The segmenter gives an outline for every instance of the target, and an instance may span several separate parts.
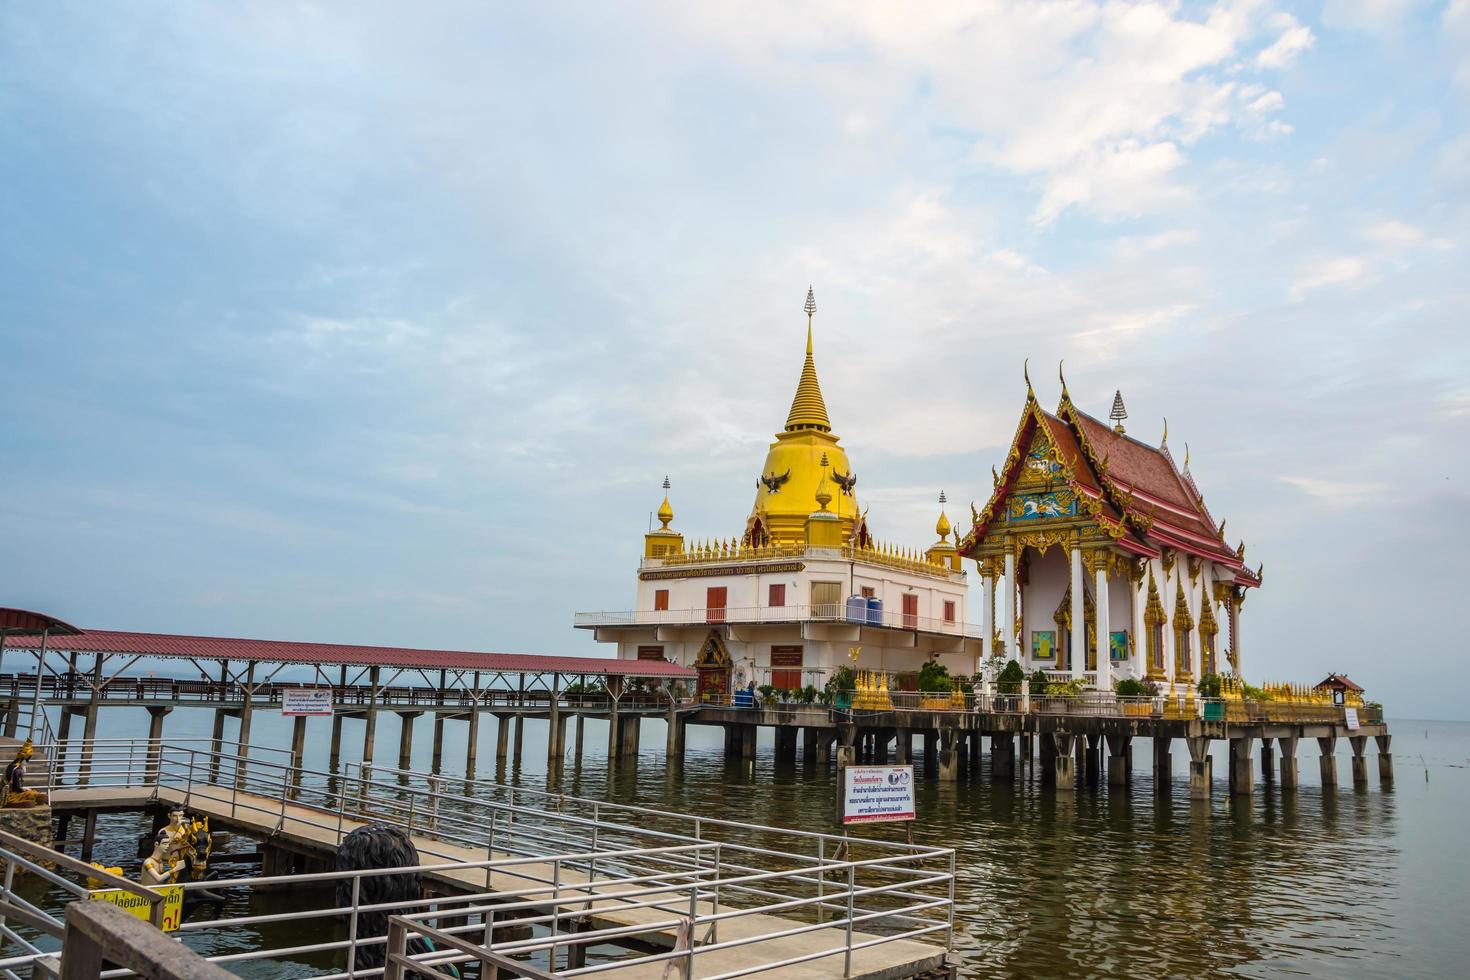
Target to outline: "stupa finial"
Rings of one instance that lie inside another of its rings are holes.
[[[1125,434],[1123,422],[1128,416],[1121,393],[1120,389],[1115,389],[1115,395],[1109,417],[1115,422],[1114,431],[1119,434]]]

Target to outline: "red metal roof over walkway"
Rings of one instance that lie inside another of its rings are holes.
[[[400,668],[464,670],[513,673],[550,673],[657,678],[695,678],[696,671],[665,661],[638,661],[603,658],[420,649],[95,630],[84,630],[73,636],[50,637],[49,651],[138,655],[154,657],[209,660],[264,661],[286,664],[368,666]],[[6,647],[37,649],[40,637],[8,637]]]

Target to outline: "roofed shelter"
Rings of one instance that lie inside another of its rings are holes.
[[[35,645],[38,666],[37,671],[38,679],[44,669],[47,641],[53,636],[72,636],[81,632],[68,623],[46,614],[18,609],[0,607],[0,667],[3,667],[4,652],[7,639],[22,639],[18,646]],[[44,720],[44,715],[39,709],[40,687],[38,682],[32,699],[27,738],[34,738],[38,718]]]
[[[1111,690],[1113,679],[1132,677],[1188,685],[1204,673],[1220,672],[1225,661],[1239,671],[1238,613],[1247,589],[1260,586],[1260,573],[1244,566],[1244,545],[1233,548],[1225,542],[1225,522],[1215,523],[1185,463],[1181,470],[1167,447],[1167,429],[1158,447],[1126,435],[1121,394],[1115,395],[1112,427],[1075,407],[1062,380],[1062,397],[1055,413],[1042,410],[1028,379],[1026,402],[1010,449],[983,510],[972,511],[974,526],[961,542],[961,552],[978,563],[984,583],[983,632],[993,638],[993,651],[1029,667],[1061,671],[1100,690]],[[1001,624],[995,624],[990,598],[1001,582]]]

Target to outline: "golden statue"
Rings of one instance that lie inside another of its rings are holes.
[[[14,759],[7,766],[4,773],[3,784],[0,784],[0,807],[28,807],[48,802],[44,791],[26,789],[24,785],[27,762],[32,758],[34,751],[32,740],[28,738],[18,749]]]

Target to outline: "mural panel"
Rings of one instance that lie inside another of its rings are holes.
[[[1128,631],[1113,631],[1109,633],[1109,640],[1110,660],[1115,661],[1126,661],[1129,656],[1130,645]]]
[[[1033,660],[1047,660],[1054,659],[1056,650],[1056,640],[1057,634],[1055,630],[1032,630],[1031,635],[1031,656]]]
[[[1007,501],[1006,520],[1012,522],[1018,522],[1077,516],[1078,512],[1078,504],[1075,492],[1066,489],[1045,492],[1018,494],[1011,496]]]

